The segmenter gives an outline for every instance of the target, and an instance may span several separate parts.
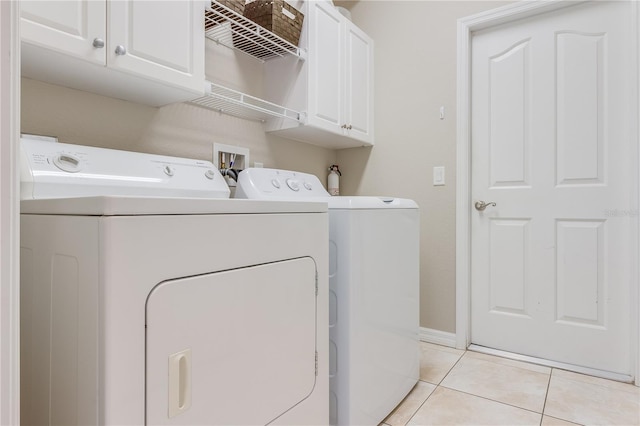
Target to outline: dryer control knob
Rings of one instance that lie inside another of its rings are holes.
[[[289,178],[291,179],[287,179],[286,182],[289,188],[294,191],[299,191],[299,182],[296,180]]]
[[[205,177],[208,179],[213,180],[215,176],[215,171],[211,169],[210,169],[205,172]]]
[[[275,188],[279,189],[281,186],[280,182],[276,179],[275,178],[271,180],[271,183]]]
[[[314,189],[313,188],[312,184],[308,182],[304,182],[304,185],[305,189],[310,190]]]
[[[171,166],[167,165],[165,165],[163,170],[166,175],[171,177],[172,176],[174,175],[174,170]]]

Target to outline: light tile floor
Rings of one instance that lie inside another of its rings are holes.
[[[640,388],[631,385],[570,372],[468,351],[463,351],[421,342],[422,355],[419,382],[405,399],[384,421],[382,425],[396,426],[449,425],[532,425],[551,426],[574,425],[640,425]]]

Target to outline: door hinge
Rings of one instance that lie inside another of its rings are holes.
[[[315,351],[315,376],[318,376],[318,353],[319,352]]]

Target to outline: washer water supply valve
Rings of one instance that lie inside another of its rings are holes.
[[[330,195],[335,196],[339,195],[339,178],[341,175],[338,165],[331,165],[328,170],[330,171],[327,180],[327,189]]]
[[[224,178],[231,192],[231,197],[235,197],[235,189],[237,185],[238,174],[244,169],[249,166],[249,149],[237,146],[223,144],[214,142],[213,147],[213,164],[217,167]]]

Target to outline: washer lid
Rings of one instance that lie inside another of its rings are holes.
[[[105,196],[144,196],[167,197],[212,198],[228,198],[230,191],[225,181],[217,169],[211,162],[207,161],[148,154],[53,142],[25,136],[21,141],[21,199],[30,199]]]
[[[349,209],[417,209],[418,205],[415,201],[408,199],[389,197],[357,196],[350,197],[348,196],[336,196],[328,198],[327,202],[330,210]]]

